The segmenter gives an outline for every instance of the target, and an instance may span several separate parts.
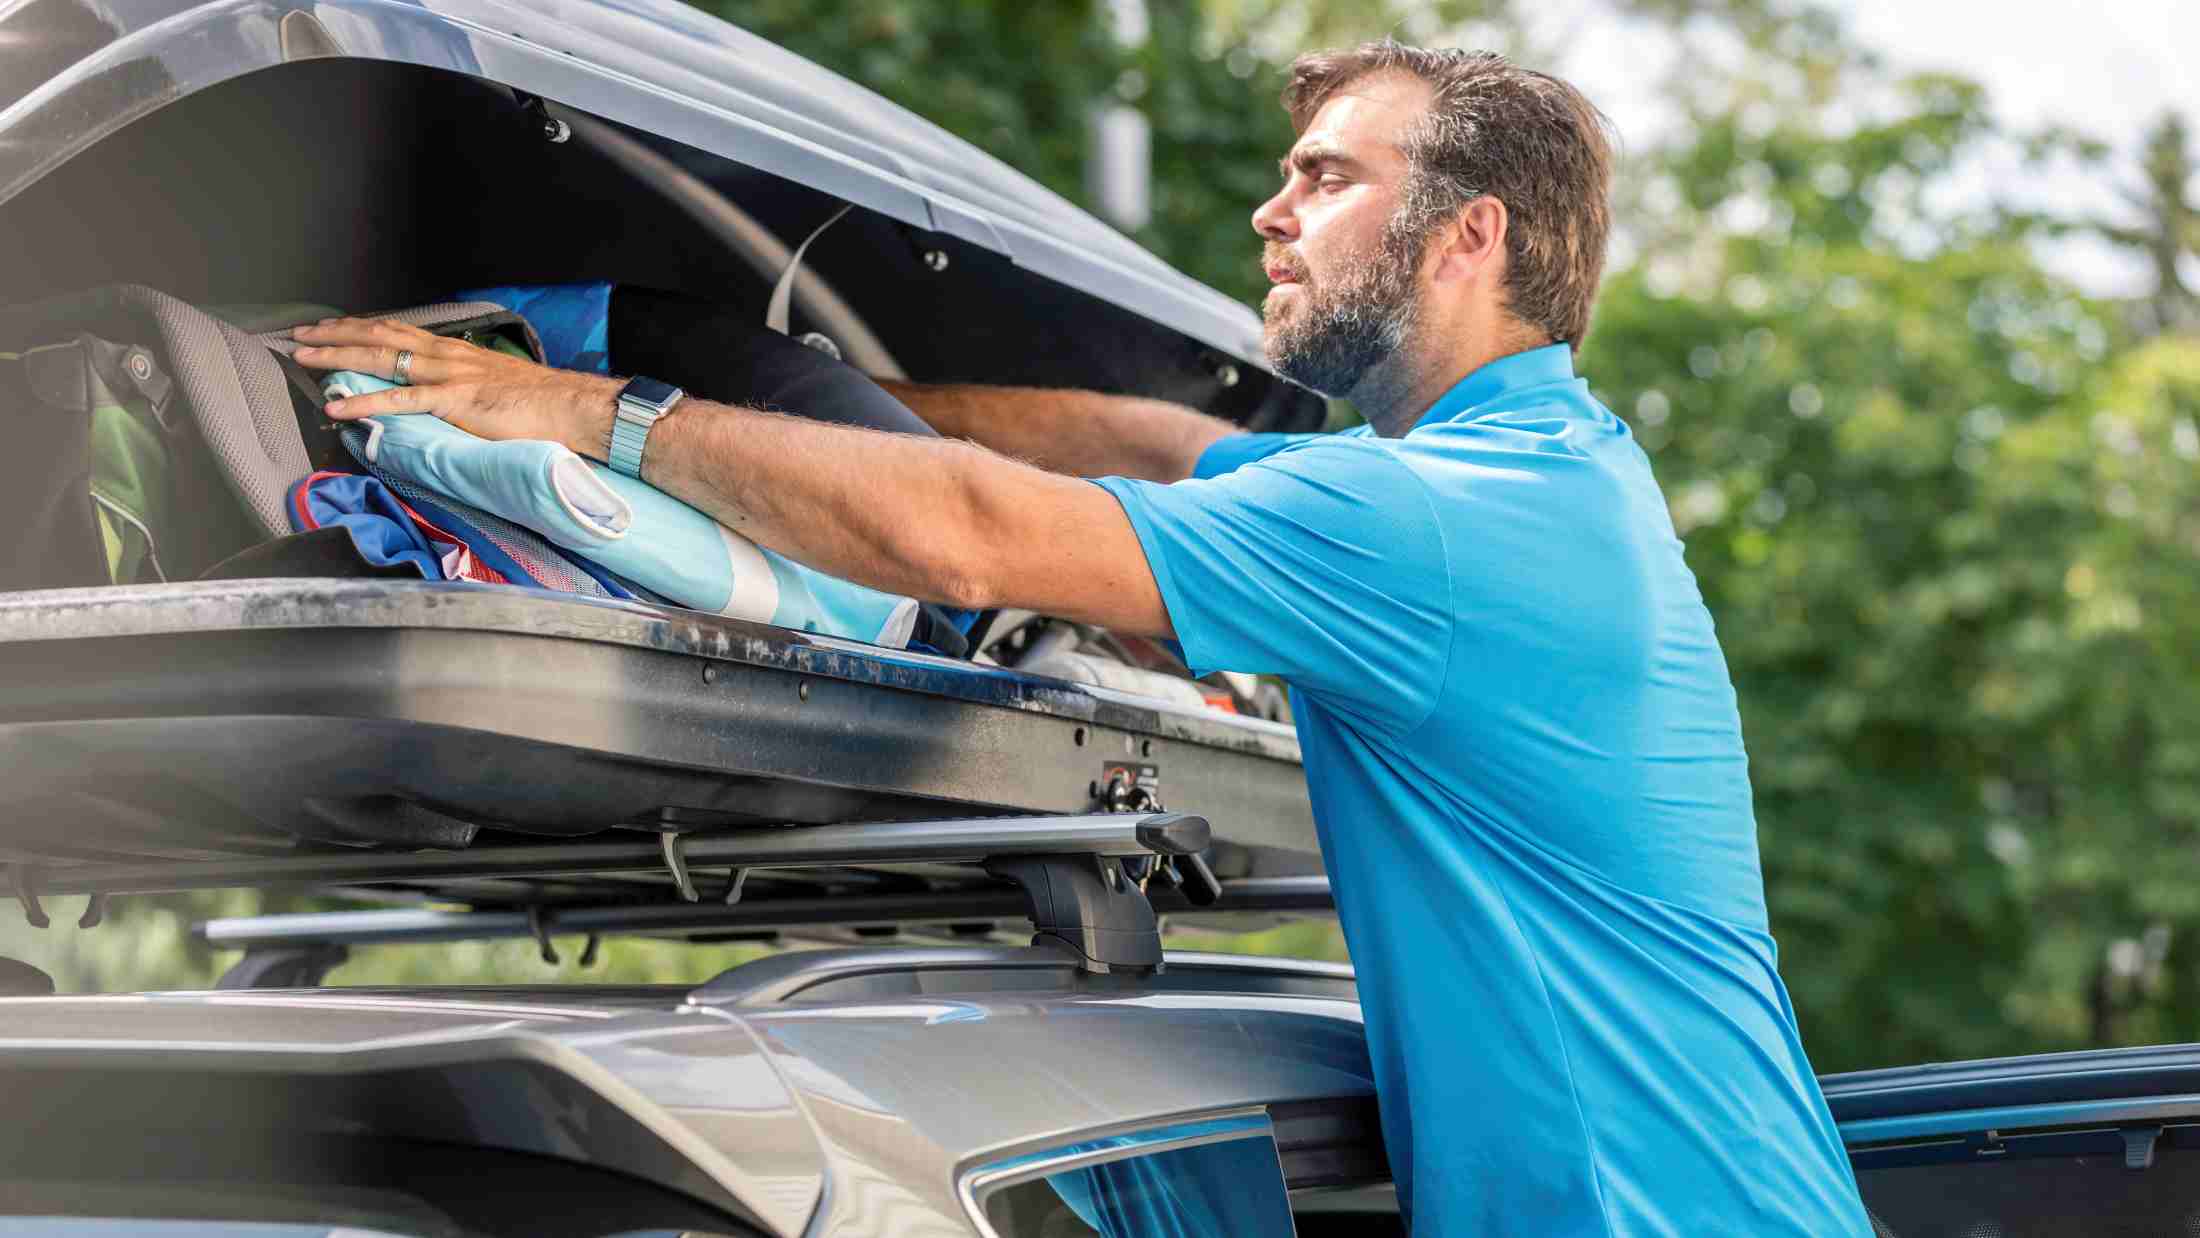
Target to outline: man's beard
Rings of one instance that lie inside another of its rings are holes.
[[[1420,304],[1417,273],[1428,240],[1426,231],[1399,226],[1405,221],[1394,216],[1368,251],[1340,258],[1318,284],[1295,254],[1273,241],[1266,248],[1265,263],[1288,271],[1300,280],[1301,294],[1296,308],[1279,308],[1265,316],[1265,351],[1276,372],[1316,392],[1343,397],[1356,390],[1374,367],[1404,349],[1418,325]]]

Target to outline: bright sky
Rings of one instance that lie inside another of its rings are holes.
[[[2057,122],[2110,140],[2120,153],[2118,172],[2132,181],[2139,133],[2166,109],[2180,109],[2200,125],[2200,0],[1832,0],[1856,36],[1882,52],[1897,69],[1949,69],[1984,83],[2002,120],[2022,130]],[[1655,87],[1671,55],[1650,45],[1657,37],[1647,24],[1614,18],[1603,0],[1553,0],[1540,10],[1541,42],[1567,48],[1558,70],[1576,79],[1635,140],[1652,138],[1667,119],[1658,115]],[[2130,296],[2150,285],[2143,265],[2103,245],[2070,241],[2047,254],[2052,264],[2097,294]],[[2015,164],[1973,170],[1974,192],[2002,194],[2069,210],[2106,202],[2105,185],[2077,183],[2039,184]]]

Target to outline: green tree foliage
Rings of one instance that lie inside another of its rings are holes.
[[[1607,284],[1584,370],[1650,449],[1735,674],[1751,754],[1771,910],[1806,1039],[1821,1069],[2194,1037],[2200,861],[2194,730],[2200,609],[2192,379],[2200,358],[2190,341],[2163,340],[2135,352],[2118,336],[2121,317],[2041,270],[2017,221],[1990,209],[1935,211],[1932,192],[1957,162],[1995,135],[1976,87],[1933,76],[1872,83],[1884,104],[1869,123],[1835,126],[1806,94],[1768,112],[1733,106],[1700,115],[1635,196],[1647,252]]]

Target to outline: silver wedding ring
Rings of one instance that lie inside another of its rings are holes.
[[[394,363],[392,381],[401,386],[411,385],[410,372],[414,354],[411,350],[398,350]]]

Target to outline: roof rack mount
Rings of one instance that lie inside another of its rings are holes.
[[[254,920],[210,922],[199,930],[209,942],[269,951],[359,942],[529,935],[542,942],[546,959],[556,960],[548,942],[553,913],[567,931],[599,932],[878,920],[878,900],[865,897],[842,909],[835,900],[758,900],[745,906],[737,901],[747,872],[757,868],[910,863],[973,863],[1017,888],[1019,906],[974,907],[966,894],[954,906],[894,907],[899,915],[938,913],[950,919],[1020,911],[1036,926],[1035,942],[1067,946],[1087,972],[1155,971],[1162,963],[1158,921],[1145,889],[1156,880],[1194,906],[1212,906],[1223,890],[1200,856],[1212,842],[1209,823],[1199,816],[1174,813],[1124,813],[770,828],[688,835],[659,847],[624,842],[491,848],[454,852],[345,855],[136,866],[88,865],[56,871],[41,881],[18,867],[21,891],[95,893],[287,884],[352,886],[456,877],[551,876],[669,868],[686,904],[497,913],[373,912]],[[691,872],[696,867],[731,869],[724,905],[702,907]],[[324,949],[312,955],[313,964],[342,957]],[[277,969],[287,976],[311,976],[310,967]],[[263,971],[250,955],[237,968]]]

